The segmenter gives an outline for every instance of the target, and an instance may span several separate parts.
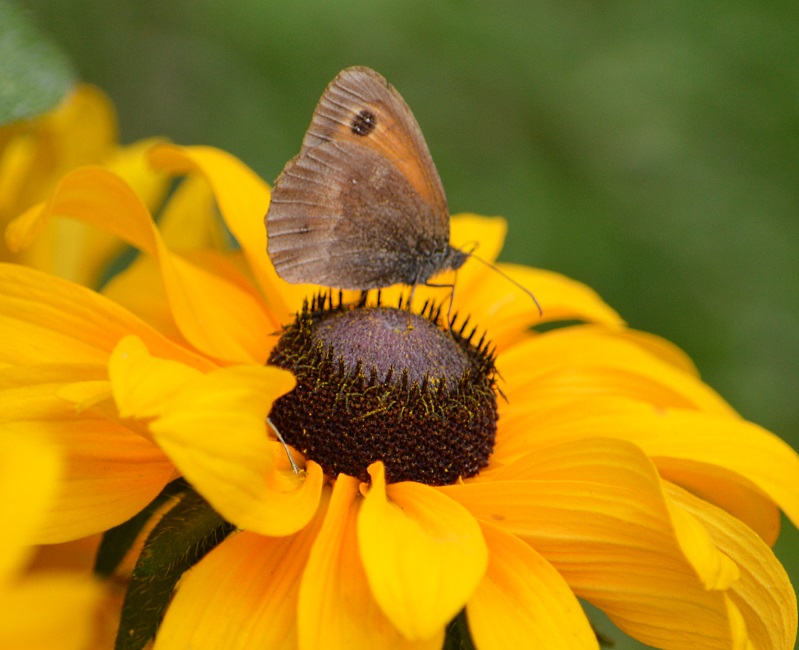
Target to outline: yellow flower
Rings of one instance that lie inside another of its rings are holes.
[[[143,152],[154,144],[152,139],[124,147],[118,144],[116,113],[112,103],[102,91],[88,84],[80,84],[53,110],[36,118],[19,121],[0,127],[0,223],[3,227],[25,210],[48,197],[66,172],[85,165],[102,165],[118,174],[133,186],[149,206],[160,201],[166,189],[166,178],[153,172],[144,162]],[[119,240],[79,222],[54,219],[47,226],[32,246],[18,254],[10,254],[5,247],[0,255],[0,260],[20,262],[84,284],[97,284],[105,265],[120,252]]]
[[[239,527],[184,576],[156,638],[156,648],[370,647],[441,648],[447,623],[463,609],[478,649],[515,647],[596,648],[598,644],[577,598],[593,603],[629,635],[661,648],[792,648],[797,628],[796,598],[786,574],[769,549],[778,535],[780,509],[799,523],[799,457],[786,443],[741,417],[701,380],[686,355],[658,337],[632,331],[589,288],[554,273],[502,264],[501,269],[535,292],[548,322],[580,321],[586,324],[533,332],[539,311],[517,288],[481,265],[468,263],[458,272],[454,309],[486,331],[496,347],[501,391],[495,447],[486,467],[473,477],[442,486],[387,481],[382,462],[370,465],[368,483],[347,475],[325,476],[314,458],[302,459],[304,472],[292,473],[282,446],[269,436],[265,420],[274,401],[294,388],[291,374],[264,364],[278,340],[274,333],[291,320],[315,287],[287,285],[277,277],[267,258],[263,219],[270,196],[266,185],[233,157],[211,148],[158,145],[149,158],[162,173],[188,174],[189,193],[165,206],[167,228],[192,228],[188,215],[209,212],[191,199],[204,177],[240,250],[170,249],[141,198],[116,175],[97,167],[68,173],[45,205],[29,210],[6,230],[11,249],[23,249],[52,216],[69,217],[115,234],[145,254],[104,289],[105,296],[29,268],[0,266],[0,323],[12,345],[2,351],[0,378],[13,394],[1,417],[45,428],[68,450],[66,476],[37,542],[63,541],[106,530],[139,512],[175,476],[183,476],[224,518]],[[483,256],[494,259],[506,232],[503,219],[462,215],[453,219],[453,245],[479,240]],[[441,289],[419,287],[415,300],[440,297]],[[388,305],[401,289],[383,292]]]
[[[46,571],[24,572],[33,551],[32,542],[54,495],[62,465],[57,449],[34,431],[26,430],[25,435],[6,429],[0,435],[0,517],[4,523],[3,534],[0,538],[0,647],[8,648],[81,650],[88,647],[94,636],[94,621],[102,595],[100,584],[87,575],[72,571]]]

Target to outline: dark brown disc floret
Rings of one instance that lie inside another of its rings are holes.
[[[428,304],[420,314],[380,305],[336,305],[321,295],[305,306],[292,324],[285,328],[267,363],[293,371],[297,379],[295,390],[275,401],[269,418],[287,442],[320,465],[332,477],[342,473],[368,480],[367,467],[374,461],[383,460],[389,482],[409,480],[435,485],[445,485],[476,474],[486,465],[493,449],[497,418],[494,358],[483,339],[474,344],[474,330],[466,336],[465,324],[456,331],[439,325],[441,309]]]

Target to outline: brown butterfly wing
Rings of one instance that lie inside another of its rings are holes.
[[[398,283],[412,284],[426,279],[436,271],[442,251],[448,250],[448,238],[439,237],[432,227],[435,217],[430,207],[418,194],[404,175],[380,153],[356,142],[329,141],[305,151],[289,162],[275,184],[267,218],[269,255],[279,275],[287,281],[297,283],[315,283],[338,288],[366,290]]]
[[[380,74],[366,67],[352,67],[344,70],[331,82],[321,97],[303,142],[302,153],[325,142],[334,141],[347,141],[365,144],[388,160],[401,172],[420,196],[430,205],[435,216],[434,231],[438,236],[449,238],[449,214],[444,189],[421,130],[410,109],[401,96]]]
[[[269,255],[279,275],[288,281],[315,283],[341,288],[368,290],[400,282],[411,284],[422,281],[453,261],[449,244],[449,215],[443,187],[418,125],[401,96],[377,72],[361,67],[346,69],[332,81],[319,101],[299,155],[289,162],[275,184],[266,220]]]

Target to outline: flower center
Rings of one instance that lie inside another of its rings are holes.
[[[267,362],[292,371],[298,380],[294,390],[276,401],[269,416],[285,440],[334,476],[342,472],[368,481],[367,466],[378,459],[384,462],[390,482],[409,480],[437,485],[454,483],[459,477],[475,476],[486,464],[493,448],[497,417],[494,358],[482,340],[477,344],[472,344],[473,333],[464,337],[465,323],[458,334],[438,327],[440,309],[429,305],[419,314],[383,306],[326,305],[324,295],[303,308],[294,323],[286,328]]]

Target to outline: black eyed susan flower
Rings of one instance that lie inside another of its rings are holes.
[[[155,648],[386,647],[441,648],[447,626],[460,613],[477,648],[595,648],[599,645],[578,599],[600,607],[625,633],[660,648],[791,648],[797,633],[795,591],[770,549],[779,531],[779,510],[799,523],[799,457],[784,442],[741,417],[701,379],[686,355],[658,337],[632,331],[589,288],[554,273],[505,264],[501,269],[536,292],[547,321],[584,323],[538,332],[539,312],[517,288],[482,266],[467,263],[458,273],[452,313],[476,326],[474,335],[409,312],[394,312],[401,289],[383,291],[380,305],[345,294],[342,303],[311,299],[321,289],[280,282],[267,258],[262,220],[270,195],[265,184],[234,158],[213,148],[158,145],[149,153],[149,162],[164,175],[188,174],[156,226],[146,204],[121,177],[99,166],[67,173],[47,201],[14,220],[6,234],[12,250],[23,249],[53,217],[70,218],[114,234],[143,254],[99,293],[21,265],[0,266],[0,323],[17,344],[4,347],[0,377],[14,399],[4,403],[3,419],[45,430],[66,449],[66,474],[36,543],[63,541],[108,530],[134,516],[180,476],[236,529],[184,574],[155,638]],[[181,239],[180,232],[211,212],[205,181],[241,250],[221,251]],[[453,245],[478,240],[484,257],[495,258],[506,230],[502,219],[462,215],[452,219]],[[468,467],[451,467],[449,424],[458,417],[466,448],[453,456],[473,458]],[[440,304],[440,289],[419,287],[413,304]],[[266,418],[294,445],[295,473]],[[414,329],[432,328],[430,339],[404,341],[411,318]],[[411,453],[415,435],[427,464]],[[393,437],[381,448],[380,423]],[[426,442],[436,435],[443,453]],[[363,399],[386,388],[373,403]]]
[[[99,89],[88,84],[79,84],[52,110],[35,118],[20,120],[0,127],[0,223],[3,227],[25,210],[48,197],[66,173],[84,165],[102,165],[123,177],[149,206],[159,205],[167,188],[167,178],[146,165],[143,153],[157,140],[150,139],[125,146],[118,144],[116,111],[109,98]],[[14,254],[3,246],[0,260],[20,262],[84,284],[97,284],[102,268],[121,251],[119,239],[78,221],[54,218],[48,222],[31,246]]]

